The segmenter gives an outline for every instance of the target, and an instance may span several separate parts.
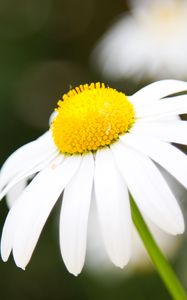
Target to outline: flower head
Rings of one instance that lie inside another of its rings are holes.
[[[53,122],[51,127],[54,141],[57,147],[61,152],[70,154],[83,153],[90,151],[96,151],[98,148],[106,146],[116,141],[120,134],[126,133],[134,121],[134,111],[133,106],[124,94],[106,86],[104,84],[96,83],[97,84],[86,85],[82,85],[71,91],[63,96],[63,102],[61,99],[58,103],[57,115]]]
[[[187,77],[187,43],[185,38],[187,31],[187,4],[186,0],[154,0],[152,1],[142,0],[129,1],[131,8],[131,14],[122,15],[118,20],[104,36],[98,44],[93,54],[94,66],[96,61],[99,68],[105,77],[117,79],[121,78],[132,77],[135,79],[143,78],[156,79],[172,77],[183,79]]]
[[[176,116],[187,112],[187,95],[163,98],[169,95],[187,90],[187,83],[174,80],[167,80],[154,83],[137,92],[132,96],[128,97],[124,94],[99,83],[88,85],[82,85],[68,92],[58,103],[58,107],[48,132],[36,140],[20,148],[9,157],[1,169],[0,180],[0,199],[13,190],[18,192],[17,197],[9,211],[3,230],[1,244],[1,255],[5,262],[12,251],[16,264],[24,269],[29,262],[43,227],[52,209],[59,197],[63,200],[60,217],[60,245],[62,257],[67,268],[70,272],[76,275],[80,273],[84,264],[86,249],[88,221],[91,201],[96,201],[96,206],[105,247],[110,259],[116,266],[123,267],[128,263],[131,255],[131,242],[132,224],[129,200],[129,192],[133,196],[142,214],[160,228],[168,233],[175,235],[184,232],[184,220],[177,201],[155,163],[159,164],[175,177],[182,185],[187,186],[187,162],[185,154],[169,143],[187,144],[187,138],[186,132],[187,126],[186,121],[182,121]],[[34,176],[31,182],[24,188],[27,179]]]

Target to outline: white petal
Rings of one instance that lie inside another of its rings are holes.
[[[160,122],[158,121],[165,121],[163,122],[168,121],[177,121],[181,120],[180,116],[178,115],[172,115],[174,114],[171,115],[158,117],[157,115],[156,120],[156,121]],[[149,122],[148,118],[144,118],[146,119],[140,119],[137,121],[141,121],[139,120],[143,121],[143,122],[148,120]]]
[[[3,229],[1,245],[1,253],[3,260],[7,260],[12,248],[15,261],[18,266],[24,269],[29,261],[39,237],[42,229],[51,210],[58,198],[64,188],[68,183],[77,170],[81,160],[80,156],[70,156],[65,159],[63,163],[58,166],[54,166],[54,164],[39,173],[27,187],[13,206],[8,215]]]
[[[55,111],[51,113],[49,120],[49,125],[50,127],[53,121],[57,115],[57,112]]]
[[[175,198],[165,180],[162,176],[158,169],[152,161],[145,155],[129,147],[124,145],[120,140],[119,142],[114,144],[111,148],[114,154],[117,163],[121,173],[127,183],[129,189],[137,204],[142,212],[154,223],[162,229],[171,234],[178,234],[183,233],[184,229],[184,222],[182,214],[179,206]]]
[[[25,188],[27,184],[27,180],[25,179],[24,179],[19,182],[11,189],[10,190],[7,194],[6,197],[6,201],[9,208],[11,208],[14,204],[15,202],[18,198]]]
[[[89,218],[87,243],[86,262],[86,269],[87,269],[95,273],[96,273],[96,275],[100,274],[100,275],[105,273],[107,268],[113,268],[112,262],[109,260],[106,251],[103,238],[102,237],[101,227],[99,223],[98,214],[98,212],[96,206],[95,193],[93,190],[92,197],[90,211]]]
[[[137,121],[134,125],[130,130],[130,132],[137,134],[141,134],[149,136],[156,137],[164,141],[182,144],[186,145],[187,143],[187,121],[172,121],[164,122],[166,121],[154,122],[148,122],[138,121],[137,119]]]
[[[135,106],[136,116],[137,118],[152,117],[162,117],[166,116],[179,114],[183,114],[187,113],[187,95],[180,95],[182,96],[178,96],[170,98],[163,99],[148,105],[140,107]]]
[[[65,189],[63,197],[60,220],[60,242],[61,252],[63,259],[68,271],[76,276],[80,273],[84,264],[86,248],[87,233],[88,219],[92,189],[93,182],[94,168],[94,162],[92,154],[82,155],[82,161],[79,169],[68,185]]]
[[[58,151],[52,139],[51,132],[49,131],[42,136],[36,140],[27,144],[23,146],[17,150],[7,159],[2,167],[0,174],[0,189],[11,179],[15,176],[20,172],[24,170],[27,170],[36,166],[40,163],[46,160],[52,154]]]
[[[30,166],[30,168],[22,171],[11,180],[10,181],[4,188],[0,193],[0,200],[17,184],[21,181],[28,178],[32,176],[36,173],[37,173],[46,167],[52,162],[54,161],[59,154],[55,153],[54,153],[46,159],[47,160],[42,161],[35,166]],[[62,161],[64,157],[61,153],[60,156],[62,159]]]
[[[116,265],[122,268],[128,263],[131,253],[131,229],[132,225],[128,192],[125,184],[122,179],[122,178],[117,169],[117,167],[114,161],[112,153],[110,149],[106,149],[98,151],[96,155],[95,180],[95,185],[96,203],[98,210],[99,215],[99,219],[104,240],[106,249],[109,256],[112,262]]]
[[[132,102],[138,106],[141,106],[145,104],[154,102],[154,101],[173,94],[184,91],[187,91],[187,82],[175,80],[163,80],[150,84],[143,88],[134,94],[131,98],[132,98]]]
[[[3,261],[7,261],[11,252],[13,244],[13,240],[15,233],[16,227],[19,222],[22,212],[23,207],[25,203],[22,202],[24,201],[20,201],[20,198],[19,198],[10,210],[7,217],[2,231],[1,246],[1,256]]]
[[[150,137],[147,138],[136,134],[128,134],[128,133],[124,135],[120,137],[120,138],[124,144],[131,146],[136,149],[146,154],[163,167],[170,173],[185,187],[187,187],[187,162],[186,155],[179,150],[175,147],[169,144]]]

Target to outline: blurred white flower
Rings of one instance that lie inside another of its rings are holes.
[[[116,79],[133,77],[135,81],[142,78],[147,79],[158,79],[172,77],[180,79],[187,79],[187,0],[154,0],[150,1],[142,0],[135,0],[130,2],[131,6],[131,14],[122,15],[100,41],[96,47],[92,55],[93,62],[101,71],[106,78]]]

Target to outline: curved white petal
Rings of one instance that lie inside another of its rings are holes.
[[[131,230],[132,225],[130,207],[127,188],[122,178],[117,169],[117,167],[114,161],[112,153],[110,149],[106,148],[97,152],[96,157],[95,175],[94,179],[95,181],[95,185],[96,203],[99,215],[99,219],[106,249],[109,256],[112,262],[116,265],[122,268],[127,264],[130,258],[131,252]]]
[[[12,179],[10,181],[2,190],[0,193],[0,201],[15,185],[19,184],[19,182],[32,176],[40,171],[46,167],[52,162],[59,156],[63,159],[65,157],[61,154],[53,153],[53,154],[43,161],[42,161],[35,166],[30,166],[30,168],[22,171],[18,174]]]
[[[147,136],[156,137],[164,141],[182,144],[186,145],[187,143],[187,121],[172,121],[164,122],[166,121],[154,122],[148,122],[138,121],[137,119],[137,121],[134,125],[130,130],[131,133],[147,135]]]
[[[166,98],[153,103],[148,105],[142,106],[141,107],[135,106],[136,116],[137,118],[152,117],[162,117],[166,116],[179,114],[183,114],[187,113],[187,95],[180,95],[182,96],[178,96],[170,98]]]
[[[150,137],[143,137],[143,135],[140,137],[139,135],[130,133],[131,134],[126,134],[120,137],[120,138],[125,145],[128,145],[144,153],[150,157],[155,161],[162,166],[178,180],[185,187],[187,187],[187,162],[186,155],[179,150],[175,147],[170,144],[166,143]]]
[[[76,276],[80,273],[84,264],[86,249],[88,219],[92,189],[93,182],[94,168],[94,162],[92,153],[87,155],[83,155],[80,167],[78,171],[72,179],[65,189],[63,197],[60,220],[60,243],[61,253],[65,264],[69,272]]]
[[[134,149],[124,145],[121,141],[111,146],[116,161],[121,173],[124,178],[133,197],[142,212],[154,223],[162,229],[171,234],[178,234],[183,233],[184,229],[184,222],[181,210],[175,198],[165,180],[153,162],[145,155],[141,153],[134,150]]]
[[[10,190],[7,194],[6,197],[6,201],[9,208],[11,208],[14,204],[18,198],[25,188],[27,184],[27,180],[25,179],[24,179],[19,182],[11,189]]]
[[[57,112],[55,111],[53,112],[52,112],[49,118],[49,125],[50,127],[53,121],[57,115]]]
[[[53,164],[49,167],[39,173],[27,187],[13,206],[8,215],[3,228],[1,244],[1,253],[3,260],[7,260],[12,248],[15,261],[18,266],[24,269],[29,261],[39,237],[42,229],[50,212],[61,193],[64,188],[68,183],[77,170],[81,160],[80,156],[69,156],[71,157],[66,157],[63,163],[57,166]]]
[[[3,261],[7,261],[10,255],[12,248],[13,244],[13,240],[15,233],[16,228],[22,214],[22,210],[25,203],[18,198],[18,199],[15,204],[10,210],[5,221],[2,232],[1,243],[1,256]]]
[[[170,95],[176,93],[184,91],[187,91],[187,82],[176,80],[162,80],[150,84],[140,90],[134,94],[131,98],[133,103],[137,105],[137,107],[146,104],[151,103],[155,101]]]
[[[1,169],[0,176],[0,189],[2,189],[4,185],[6,185],[8,181],[18,174],[20,172],[28,170],[36,166],[47,159],[50,156],[54,153],[58,151],[52,139],[51,132],[52,131],[48,131],[38,139],[23,146],[14,152],[5,162]]]

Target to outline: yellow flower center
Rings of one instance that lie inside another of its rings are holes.
[[[56,110],[57,114],[51,125],[52,132],[54,141],[57,147],[61,152],[70,154],[79,153],[84,153],[88,151],[94,151],[101,147],[109,145],[118,139],[119,135],[127,132],[134,121],[134,110],[133,106],[126,96],[123,93],[111,88],[107,87],[102,83],[93,83],[89,85],[88,84],[82,85],[71,90],[63,96],[63,100],[59,100],[57,109]]]

